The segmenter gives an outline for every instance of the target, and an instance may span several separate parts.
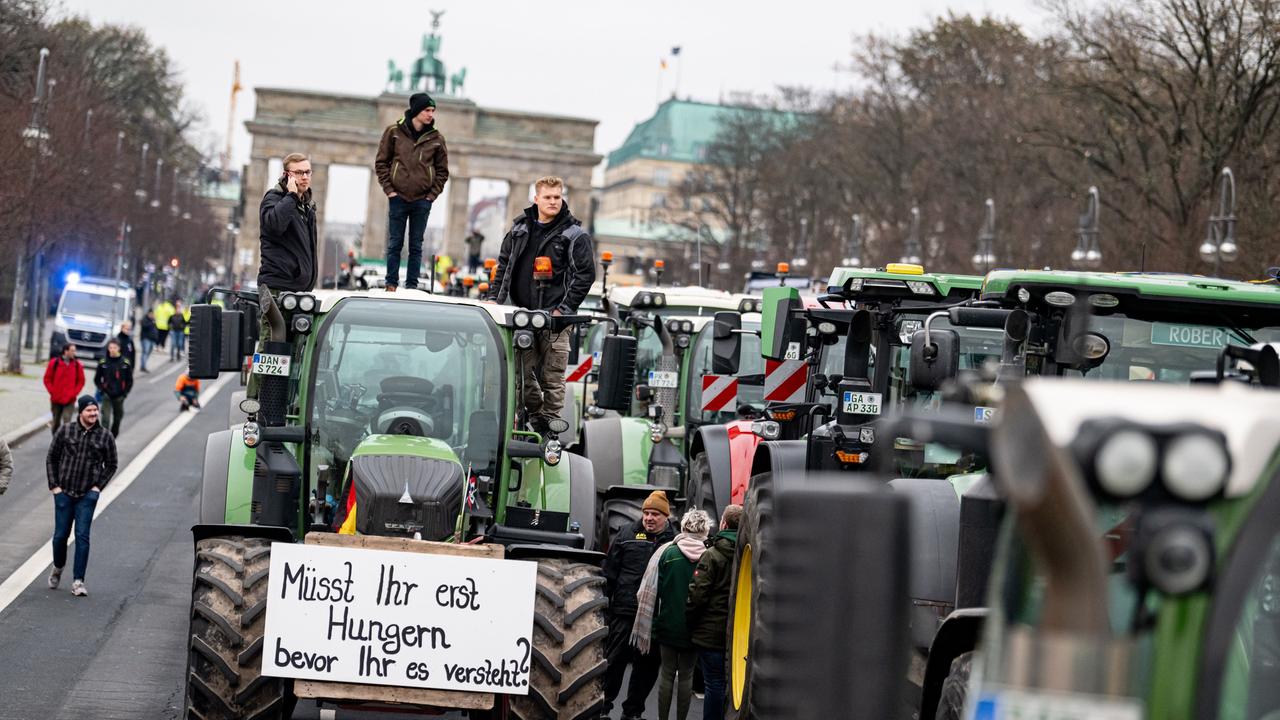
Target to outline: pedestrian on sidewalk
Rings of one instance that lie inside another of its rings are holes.
[[[641,652],[629,642],[636,619],[638,604],[637,594],[648,563],[660,546],[673,540],[675,535],[669,520],[669,500],[663,490],[654,490],[642,504],[642,517],[631,526],[620,531],[611,543],[603,568],[606,584],[605,593],[609,600],[607,613],[608,633],[606,640],[605,715],[609,713],[620,691],[627,666],[632,666],[626,699],[622,705],[622,720],[635,720],[642,716],[646,700],[656,681],[660,664],[659,654],[655,651]]]
[[[14,467],[11,449],[3,437],[0,437],[0,496],[5,493],[12,479],[13,471]]]
[[[730,504],[723,511],[718,532],[699,561],[690,584],[686,605],[686,621],[690,630],[692,644],[697,649],[705,686],[703,720],[724,720],[725,698],[726,629],[733,566],[739,526],[743,512],[742,505]]]
[[[76,421],[65,423],[55,434],[46,459],[48,485],[54,499],[55,513],[55,527],[53,535],[53,569],[48,579],[49,589],[56,589],[60,583],[62,571],[66,563],[67,543],[74,525],[75,539],[72,594],[83,597],[88,594],[84,582],[89,554],[91,525],[100,493],[115,473],[118,463],[115,440],[99,421],[99,408],[92,396],[84,395],[79,398],[77,406],[79,412]]]
[[[184,412],[193,407],[198,410],[200,408],[199,397],[200,384],[199,380],[194,379],[184,372],[179,377],[175,385],[175,395],[180,403],[179,409]]]
[[[647,566],[637,597],[638,607],[631,637],[632,644],[642,653],[650,653],[652,640],[657,642],[661,661],[658,702],[658,719],[669,720],[674,688],[676,688],[676,720],[686,720],[692,697],[693,674],[698,654],[693,647],[685,615],[685,605],[694,570],[706,549],[706,542],[711,520],[703,510],[694,509],[685,513],[680,522],[681,531],[671,542],[659,548]]]
[[[467,250],[468,254],[468,272],[475,274],[480,268],[482,263],[481,256],[483,251],[484,235],[474,227],[466,239]]]
[[[154,349],[160,342],[160,333],[156,322],[154,310],[149,310],[142,321],[142,352],[140,370],[143,373],[149,373],[147,366],[148,359]]]
[[[175,306],[175,313],[170,319],[170,334],[173,342],[170,348],[170,360],[175,361],[184,358],[189,315],[189,310],[185,310],[182,301],[176,301]]]
[[[176,310],[174,305],[169,299],[165,298],[160,301],[154,309],[154,315],[157,331],[158,329],[158,345],[161,349],[165,349],[168,336],[170,332],[170,322]]]
[[[408,226],[408,254],[405,272],[405,289],[414,289],[418,287],[424,237],[432,205],[442,192],[449,177],[447,149],[444,136],[434,127],[436,103],[427,93],[415,93],[410,97],[409,106],[402,117],[384,130],[375,158],[374,168],[377,179],[388,199],[388,236],[386,250],[386,292],[395,292],[400,283],[399,274],[400,259]]]
[[[131,368],[137,368],[137,356],[135,344],[131,333],[133,325],[131,321],[126,320],[122,324],[120,332],[117,334],[116,339],[120,344],[121,352],[122,356],[127,359]]]
[[[122,355],[119,343],[116,339],[111,339],[107,346],[107,355],[99,364],[95,374],[95,384],[104,400],[101,406],[101,423],[108,428],[113,437],[118,437],[119,430],[124,414],[125,399],[133,387],[132,368],[127,359]]]
[[[52,417],[51,430],[55,435],[62,424],[69,421],[73,406],[85,383],[84,367],[76,356],[76,345],[67,342],[63,347],[60,355],[51,359],[46,367],[44,378],[44,384],[50,396],[51,413]]]
[[[318,270],[316,259],[317,237],[317,209],[312,190],[313,169],[307,156],[300,153],[291,153],[282,158],[283,172],[277,183],[267,190],[260,204],[260,259],[258,277],[259,287],[266,287],[276,294],[284,291],[307,292],[315,287]]]

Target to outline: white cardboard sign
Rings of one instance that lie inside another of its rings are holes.
[[[531,562],[283,543],[273,543],[262,667],[263,675],[301,679],[510,694],[528,694],[537,563]]]

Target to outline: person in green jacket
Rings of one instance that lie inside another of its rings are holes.
[[[678,684],[676,720],[686,720],[692,697],[693,672],[698,653],[692,646],[689,629],[685,620],[685,604],[695,567],[706,549],[706,538],[710,528],[710,519],[704,511],[695,509],[686,512],[681,521],[681,532],[655,552],[648,565],[637,594],[637,613],[630,642],[642,653],[649,654],[651,639],[660,645],[659,719],[669,718],[673,689]]]
[[[724,720],[726,631],[732,571],[737,540],[737,531],[744,511],[741,505],[731,504],[726,507],[721,518],[720,529],[699,561],[690,584],[685,609],[692,644],[698,651],[705,686],[703,720]]]

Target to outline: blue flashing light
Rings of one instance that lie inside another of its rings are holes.
[[[81,274],[77,271],[73,270],[66,273],[64,277],[65,283],[66,285],[77,284],[81,279]]]

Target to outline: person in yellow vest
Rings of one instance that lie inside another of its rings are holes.
[[[169,334],[170,326],[170,320],[176,311],[174,304],[167,299],[164,299],[154,307],[155,317],[155,322],[159,337],[158,345],[162,349],[166,347],[166,341]]]
[[[444,285],[448,285],[448,271],[454,264],[451,256],[446,254],[437,256],[436,255],[435,275],[437,281]]]

